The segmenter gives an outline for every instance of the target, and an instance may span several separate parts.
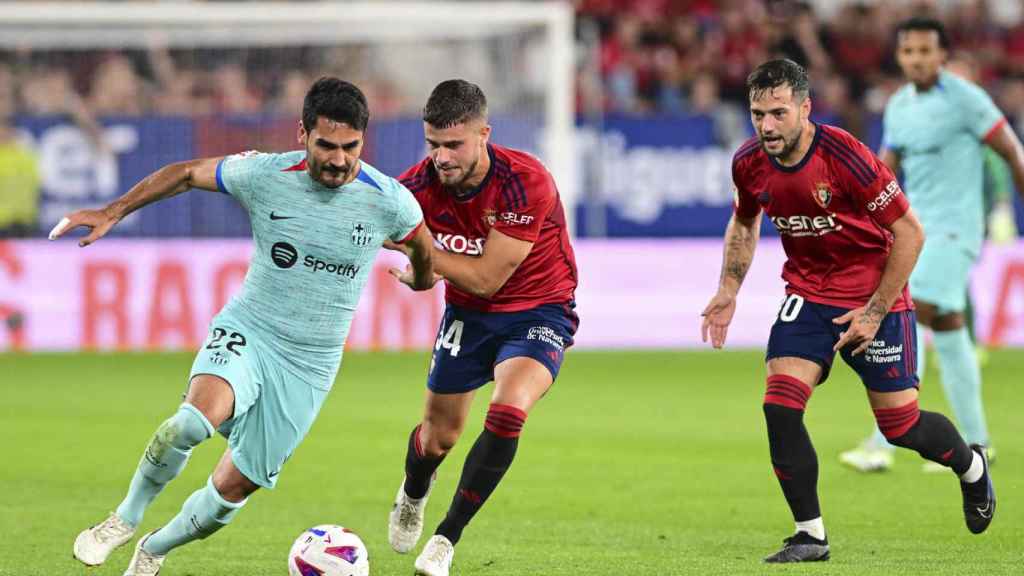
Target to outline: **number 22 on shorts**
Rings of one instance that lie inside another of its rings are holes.
[[[443,348],[449,350],[452,357],[457,357],[461,347],[461,340],[463,332],[464,323],[460,320],[454,319],[443,335],[438,338],[435,345],[435,350],[439,350]]]
[[[230,339],[225,345],[221,342],[224,337],[228,335],[227,331],[219,327],[214,327],[212,337],[205,349],[218,349],[223,345],[228,351],[238,356],[242,355],[237,349],[237,347],[243,347],[247,344],[246,339],[242,334],[233,331],[230,335]]]

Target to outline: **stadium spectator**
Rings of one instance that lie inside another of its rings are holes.
[[[146,112],[146,105],[149,101],[145,93],[145,89],[130,60],[123,54],[114,53],[106,57],[92,73],[88,101],[91,111],[100,116],[139,116]]]
[[[716,141],[726,147],[733,148],[737,146],[747,138],[748,112],[731,102],[722,102],[719,96],[717,83],[714,77],[709,74],[701,73],[692,81],[689,103],[689,113],[697,115],[704,115],[711,116],[714,120]]]
[[[10,123],[15,107],[14,76],[7,67],[0,66],[0,237],[28,236],[37,227],[38,200],[40,185],[40,176],[38,168],[38,159],[33,151],[19,142],[14,128]]]
[[[757,2],[747,2],[744,6],[736,5],[722,12],[717,28],[706,37],[716,54],[716,66],[720,72],[720,91],[727,99],[740,101],[745,98],[745,82],[748,72],[759,62],[764,60],[764,46],[759,30],[764,21],[764,10],[756,10],[761,4]]]
[[[212,104],[208,96],[199,94],[200,75],[194,70],[178,64],[160,38],[153,38],[153,44],[147,51],[148,66],[153,73],[156,88],[153,92],[152,110],[155,114],[173,116],[204,115],[211,112]]]
[[[77,97],[77,93],[72,84],[71,77],[68,70],[54,66],[38,66],[19,76],[21,89],[20,100],[23,112],[32,116],[45,116],[63,114],[67,109],[69,100]]]
[[[284,114],[289,114],[293,111],[300,108],[306,92],[312,81],[307,74],[300,70],[291,70],[284,75],[281,81],[274,99],[270,102],[270,107],[274,112]]]
[[[770,16],[773,25],[765,27],[766,41],[769,51],[776,55],[788,58],[806,67],[811,71],[819,73],[829,70],[832,65],[831,58],[824,47],[828,42],[826,32],[809,4],[805,2],[785,2],[775,2],[771,7]]]
[[[262,105],[260,97],[253,88],[249,80],[248,72],[242,63],[234,61],[228,61],[220,65],[211,76],[212,84],[213,100],[218,111],[229,114],[248,114],[260,112]]]

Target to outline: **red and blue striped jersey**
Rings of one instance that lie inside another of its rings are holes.
[[[461,290],[450,283],[446,283],[446,299],[450,304],[486,312],[506,312],[526,310],[548,303],[566,303],[572,301],[577,283],[577,270],[573,248],[570,243],[563,207],[553,178],[541,162],[528,153],[489,143],[490,169],[481,184],[472,192],[458,197],[440,184],[434,165],[429,157],[408,169],[398,179],[414,194],[424,213],[424,218],[438,245],[448,252],[477,256],[484,254],[486,237],[492,228],[514,238],[533,243],[531,251],[500,290],[489,299],[483,299]]]
[[[893,173],[862,143],[848,133],[833,126],[816,124],[812,143],[803,160],[795,166],[783,166],[765,153],[756,137],[743,144],[734,156],[732,170],[736,192],[734,212],[741,217],[752,218],[762,209],[778,231],[787,257],[782,274],[788,293],[795,293],[813,302],[852,309],[866,304],[878,286],[892,246],[892,236],[887,227],[906,213],[909,205]],[[913,309],[909,291],[906,286],[891,311]]]

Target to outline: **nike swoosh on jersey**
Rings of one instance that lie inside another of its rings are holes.
[[[288,216],[284,216],[276,215],[275,212],[271,212],[270,215],[270,219],[272,220],[276,220],[291,219],[295,217]]]

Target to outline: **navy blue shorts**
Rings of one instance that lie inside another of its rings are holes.
[[[831,320],[846,313],[849,309],[810,302],[795,294],[790,294],[784,301],[770,335],[766,359],[781,357],[799,357],[822,365],[823,373],[819,384],[827,380],[834,357],[833,347],[850,324],[836,325]],[[859,376],[868,389],[880,392],[890,392],[919,387],[916,372],[916,344],[915,312],[909,310],[901,312],[890,312],[883,320],[873,341],[865,351],[855,356],[849,355],[855,346],[849,346],[839,351],[842,358]]]
[[[578,317],[573,311],[575,303],[545,304],[532,309],[516,312],[479,312],[447,304],[440,326],[433,353],[427,385],[432,392],[444,394],[467,392],[479,388],[494,379],[494,366],[506,359],[514,357],[529,357],[541,362],[556,379],[566,349],[571,346],[578,324]]]

